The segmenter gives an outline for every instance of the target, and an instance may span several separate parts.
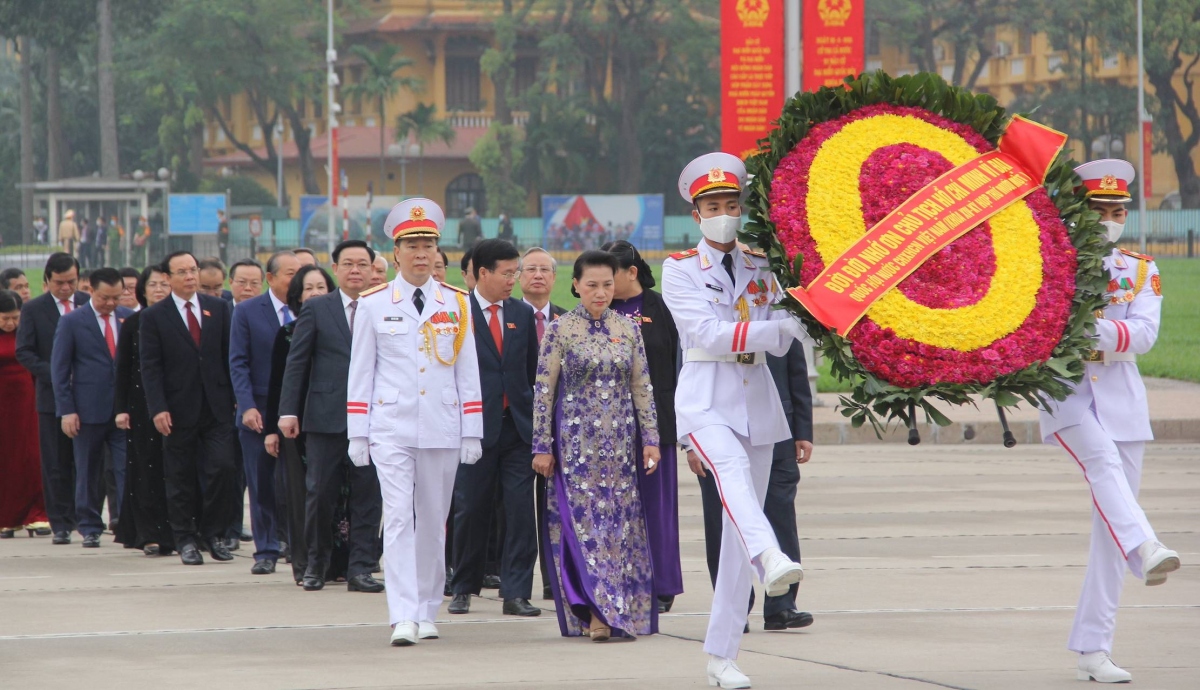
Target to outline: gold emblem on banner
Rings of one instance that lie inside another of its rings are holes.
[[[1115,176],[1111,174],[1103,176],[1099,184],[1099,189],[1104,190],[1116,190],[1119,188],[1117,180]]]
[[[749,28],[761,28],[769,16],[770,8],[768,0],[737,0],[736,7],[736,13],[743,26]]]
[[[852,0],[818,0],[818,15],[822,22],[828,27],[841,27],[845,25],[850,18],[853,10]]]

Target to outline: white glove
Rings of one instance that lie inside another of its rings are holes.
[[[368,439],[364,437],[355,437],[349,439],[349,443],[348,454],[353,464],[357,467],[367,467],[370,463],[369,445]]]
[[[477,438],[463,438],[460,451],[460,463],[466,465],[474,465],[482,456],[481,440]]]
[[[802,323],[794,317],[790,317],[780,322],[780,332],[783,337],[790,340],[800,340],[806,335],[806,331]]]

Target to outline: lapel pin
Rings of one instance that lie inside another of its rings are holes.
[[[516,329],[516,327],[515,323],[508,323],[506,324],[508,329]]]
[[[211,317],[212,315],[210,311],[208,310],[202,310],[202,314],[207,317]]]

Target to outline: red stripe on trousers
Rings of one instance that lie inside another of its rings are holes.
[[[739,538],[743,543],[744,548],[749,558],[753,560],[753,556],[749,552],[749,548],[733,515],[724,499],[724,493],[720,479],[714,465],[702,448],[693,434],[689,434],[692,443],[703,459],[707,462],[717,484],[719,496],[723,507],[738,533]]]
[[[1091,483],[1085,467],[1080,461],[1075,453],[1066,444],[1057,432],[1054,436],[1062,446],[1077,463],[1080,467],[1086,480],[1089,484],[1089,491],[1092,497],[1093,503],[1109,531],[1111,536],[1121,552],[1124,558],[1128,561],[1128,556],[1119,541],[1111,525],[1096,500],[1094,492],[1091,488]]]

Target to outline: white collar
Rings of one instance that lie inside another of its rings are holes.
[[[271,301],[273,306],[274,312],[278,315],[282,308],[287,306],[286,304],[278,299],[270,289],[268,289],[267,292]]]
[[[526,299],[522,298],[522,301],[528,305],[537,313],[541,313],[548,318],[550,317],[551,313],[551,304],[548,300],[544,307],[540,308],[534,305]]]
[[[172,291],[171,296],[178,309],[182,311],[186,309],[185,304],[189,302],[192,303],[197,309],[199,306],[198,295],[199,293],[194,294],[188,301],[184,299]]]
[[[493,304],[503,308],[503,302],[491,302],[487,300],[482,296],[477,287],[473,292],[473,294],[482,311],[487,311]]]

